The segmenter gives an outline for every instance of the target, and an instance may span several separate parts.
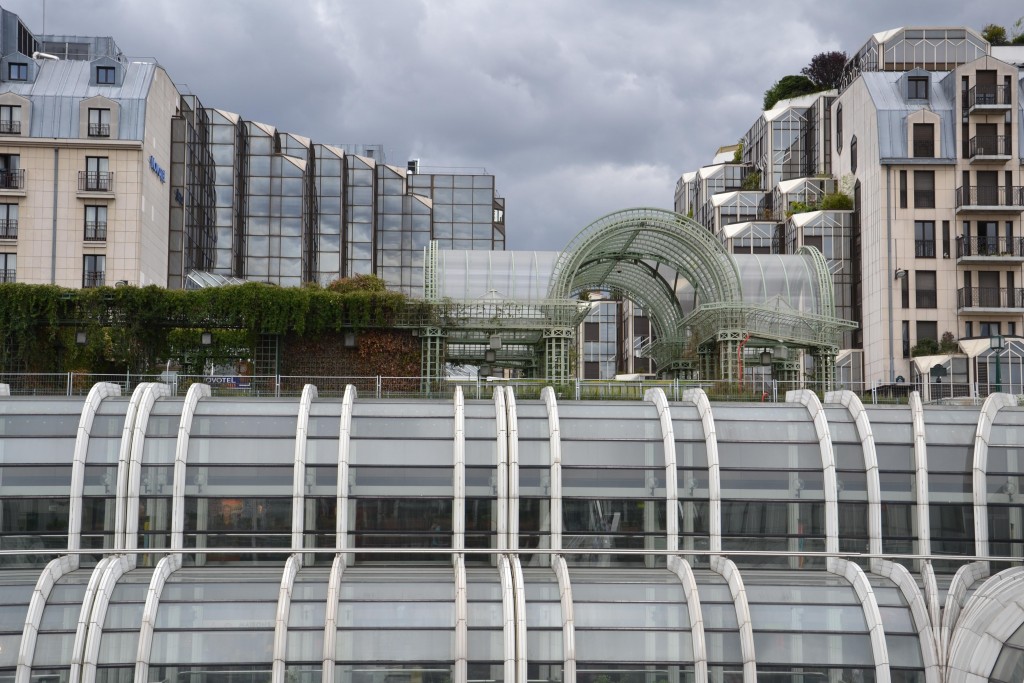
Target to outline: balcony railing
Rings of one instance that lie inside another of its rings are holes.
[[[85,241],[106,241],[107,225],[105,221],[101,222],[97,221],[87,221],[85,224],[85,233],[84,237]]]
[[[103,123],[88,123],[88,137],[110,137],[110,125]]]
[[[4,170],[0,171],[0,189],[20,190],[24,188],[24,169],[15,169],[13,170]]]
[[[1024,209],[1024,187],[1020,186],[961,186],[956,189],[956,208],[967,207],[1005,207],[1017,210]]]
[[[21,120],[4,120],[0,122],[0,134],[21,134]]]
[[[935,258],[935,240],[915,240],[915,257],[922,258]]]
[[[1024,258],[1024,238],[1018,237],[1008,238],[1004,237],[974,236],[972,237],[958,237],[957,242],[957,258],[970,257],[993,257],[1006,256]]]
[[[112,192],[114,172],[101,172],[79,171],[79,191],[102,192]]]
[[[916,158],[933,158],[935,155],[935,145],[934,140],[913,140],[913,156]]]
[[[1010,91],[1006,85],[981,85],[970,88],[967,95],[967,106],[969,109],[978,106],[1007,106],[1011,104]]]
[[[83,288],[103,287],[105,283],[105,271],[85,271],[83,275]]]
[[[0,282],[7,283],[12,283],[16,282],[16,271],[13,269],[0,269]]]
[[[16,239],[18,235],[18,219],[0,219],[0,239]]]
[[[968,154],[969,158],[974,158],[978,156],[1011,156],[1011,139],[1009,136],[997,135],[973,136],[969,141],[969,150]]]
[[[1024,308],[1024,288],[965,287],[958,289],[958,309],[974,308],[1014,309]]]

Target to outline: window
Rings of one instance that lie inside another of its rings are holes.
[[[105,255],[99,254],[88,254],[83,257],[83,276],[82,287],[87,288],[103,286],[105,282]]]
[[[943,258],[950,258],[951,232],[950,221],[944,220],[942,223],[942,246]]]
[[[13,239],[17,238],[18,232],[18,204],[0,204],[0,239]]]
[[[858,161],[858,156],[857,137],[853,136],[851,140],[850,152],[851,158],[850,164],[851,166],[851,172],[855,173],[857,171]]]
[[[113,174],[108,171],[109,166],[108,157],[86,157],[86,170],[80,173],[80,177],[79,190],[92,191],[108,192],[112,191],[112,178]]]
[[[84,239],[87,241],[102,241],[106,240],[107,221],[107,206],[103,205],[87,205],[85,208],[85,222]]]
[[[15,81],[28,81],[28,67],[27,63],[11,62],[8,65],[8,80]]]
[[[915,221],[915,256],[919,258],[935,258],[935,221]]]
[[[904,209],[908,207],[908,176],[907,171],[901,170],[899,173],[899,206]]]
[[[21,130],[21,106],[0,105],[0,134],[20,134]]]
[[[22,189],[24,184],[24,176],[23,172],[20,168],[20,155],[16,154],[0,154],[0,189]]]
[[[905,309],[910,308],[910,298],[909,275],[904,271],[904,275],[900,278],[901,288],[901,307]]]
[[[16,282],[16,264],[17,256],[13,253],[0,253],[0,282]]]
[[[913,125],[913,156],[916,158],[931,158],[935,156],[934,133],[934,125],[929,123],[917,123]]]
[[[106,85],[115,85],[115,67],[109,66],[96,66],[96,80],[97,84]]]
[[[584,322],[584,342],[595,342],[600,341],[599,332],[599,323],[595,322]]]
[[[842,148],[843,132],[843,116],[842,105],[841,103],[837,105],[836,112],[836,149],[838,153]]]
[[[973,324],[970,320],[965,323],[965,338],[973,338]]]
[[[915,208],[935,208],[935,184],[934,171],[914,171],[914,200]]]
[[[995,336],[1001,336],[1001,322],[996,322],[984,321],[979,323],[980,331],[980,337],[985,338]]]
[[[110,137],[110,110],[102,108],[90,108],[88,111],[88,137]]]
[[[910,77],[908,80],[908,99],[928,99],[928,77]]]
[[[937,298],[936,271],[915,271],[915,277],[916,299],[916,308],[937,308]]]
[[[904,320],[901,326],[902,337],[901,341],[902,353],[902,358],[910,358],[911,354],[910,335],[910,321]]]
[[[926,340],[930,340],[938,342],[938,333],[937,322],[933,321],[918,321],[916,324],[916,340],[918,344]]]

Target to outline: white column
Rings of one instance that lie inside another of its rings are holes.
[[[555,550],[562,550],[562,528],[563,524],[562,509],[560,431],[557,402],[553,388],[549,386],[542,390],[541,397],[547,409],[549,428],[549,447],[551,463],[550,468],[550,547]]]
[[[683,401],[692,402],[696,407],[700,416],[704,431],[709,474],[708,484],[709,488],[709,515],[710,551],[715,552],[721,551],[721,491],[719,461],[715,423],[708,398],[704,391],[700,388],[686,389],[682,397]]]
[[[497,462],[495,475],[496,479],[497,508],[496,515],[497,549],[506,550],[512,546],[508,535],[509,523],[509,502],[510,474],[508,464],[508,420],[506,400],[506,391],[504,387],[496,386],[493,393],[497,438],[496,444]]]
[[[564,557],[560,555],[552,555],[552,567],[555,573],[559,585],[563,633],[563,651],[564,663],[562,682],[567,683],[576,683],[576,666],[574,612],[571,584],[567,566]]]
[[[510,386],[504,392],[507,415],[508,490],[507,529],[508,549],[514,550],[518,549],[519,535],[519,506],[520,488],[519,465],[517,405],[513,390]]]
[[[826,393],[825,403],[839,403],[846,408],[854,422],[861,445],[865,470],[868,507],[869,554],[879,555],[883,552],[882,547],[881,499],[878,463],[872,428],[866,410],[856,393],[847,390]]]
[[[660,387],[646,390],[644,400],[653,403],[657,410],[662,431],[665,468],[666,500],[666,528],[667,542],[666,549],[671,552],[678,550],[679,521],[678,502],[678,481],[674,429],[669,406],[664,392]]]
[[[694,667],[695,674],[694,679],[696,683],[708,683],[708,670],[706,645],[700,600],[696,580],[689,564],[685,559],[671,554],[667,559],[668,569],[675,574],[680,581],[683,589],[690,623],[690,632],[692,644]]]
[[[827,560],[827,570],[831,573],[843,577],[851,584],[860,600],[869,634],[875,666],[875,683],[890,683],[891,679],[887,646],[881,615],[872,587],[861,567],[852,561],[830,556]]]
[[[871,558],[871,572],[888,579],[896,584],[910,608],[914,627],[918,634],[925,672],[925,683],[942,683],[942,672],[932,619],[929,614],[926,598],[908,569],[901,564],[878,558]]]
[[[514,601],[516,656],[516,676],[513,683],[527,683],[527,664],[528,660],[525,591],[524,581],[521,563],[518,555],[511,555],[510,560],[513,579],[514,595]]]
[[[286,683],[286,659],[289,617],[293,586],[298,570],[302,565],[301,553],[293,553],[286,561],[282,575],[277,606],[273,646],[272,683]],[[304,398],[306,393],[304,388]],[[309,387],[313,385],[305,385]]]
[[[922,403],[918,392],[910,392],[908,402],[911,409],[914,444],[916,498],[915,503],[915,517],[917,524],[916,534],[918,539],[918,545],[917,554],[926,556],[931,555],[930,540],[930,519],[927,447]]]
[[[456,617],[454,637],[455,641],[453,683],[466,683],[468,679],[468,590],[465,563],[463,553],[453,553],[455,592],[455,613]]]
[[[99,652],[103,631],[103,627],[111,595],[115,588],[118,580],[126,571],[134,568],[135,560],[133,555],[121,555],[110,563],[100,579],[93,601],[81,650],[79,649],[77,636],[70,669],[70,683],[95,683]]]
[[[68,550],[79,550],[81,546],[82,509],[83,499],[85,467],[89,441],[96,413],[104,399],[111,396],[120,396],[120,388],[119,384],[102,382],[94,385],[90,390],[83,405],[76,437],[73,460],[70,494]],[[71,556],[76,569],[79,564],[79,555]]]
[[[316,386],[311,384],[305,384],[301,396],[296,428],[293,469],[293,487],[291,545],[293,550],[304,548],[306,458],[308,426],[312,401],[318,397],[318,391]],[[304,558],[300,555],[297,561],[301,567]]]
[[[335,660],[337,636],[337,620],[340,596],[341,582],[346,562],[344,554],[339,553],[334,558],[329,578],[325,615],[325,626],[323,644],[322,683],[334,683],[335,677]],[[346,390],[346,398],[349,394],[348,389],[355,389],[350,385]]]
[[[179,553],[173,553],[162,557],[155,567],[147,593],[147,597],[140,627],[135,666],[135,681],[148,681],[148,670],[151,657],[154,631],[158,609],[163,588],[172,573],[181,568],[183,556]]]
[[[788,391],[785,400],[790,403],[800,403],[806,407],[812,419],[819,442],[824,481],[826,544],[826,552],[838,553],[838,517],[837,484],[834,453],[832,446],[830,433],[825,413],[817,396],[813,391],[805,389]]]
[[[77,557],[69,556],[55,557],[48,563],[38,578],[27,611],[18,653],[15,683],[30,683],[31,670],[42,613],[53,587],[60,578],[78,567]]]
[[[514,584],[510,562],[507,555],[498,555],[498,564],[502,593],[503,652],[503,680],[511,683],[516,680],[517,660],[516,652],[517,630]]]
[[[189,386],[183,405],[179,425],[176,443],[172,497],[171,549],[182,550],[183,542],[185,508],[184,497],[189,443],[194,415],[200,398],[211,397],[211,388],[206,384],[196,383]]]
[[[453,465],[453,495],[452,518],[452,550],[465,550],[465,413],[463,392],[461,386],[456,386],[453,397],[454,403]]]
[[[990,571],[989,563],[980,561],[966,564],[958,569],[949,586],[943,611],[939,643],[940,653],[940,659],[948,664],[950,660],[950,649],[952,635],[966,601],[968,589],[979,581],[988,578]]]
[[[743,683],[757,683],[757,673],[755,648],[750,610],[741,574],[735,564],[728,558],[713,554],[710,558],[710,568],[725,579],[729,587],[734,603],[737,619],[743,668]]]
[[[351,424],[354,402],[357,396],[357,391],[354,385],[347,385],[344,393],[340,418],[336,510],[336,548],[342,550],[348,548],[349,519],[348,508],[350,448]],[[343,553],[338,555],[335,562],[340,561],[343,565],[349,563],[351,559]]]
[[[994,393],[987,397],[979,414],[975,437],[973,471],[973,488],[975,543],[975,555],[982,557],[990,555],[989,548],[987,508],[987,462],[989,441],[992,425],[1000,409],[1006,407],[1017,407],[1017,397],[1004,393]]]
[[[148,420],[157,399],[171,395],[170,386],[162,383],[146,383],[146,388],[142,394],[137,408],[132,431],[131,444],[129,453],[127,489],[125,499],[125,535],[121,546],[129,550],[137,550],[142,460]],[[133,555],[133,565],[138,556]]]

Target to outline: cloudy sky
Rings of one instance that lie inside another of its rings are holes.
[[[908,25],[1014,25],[1024,5],[998,0],[619,0],[45,0],[45,33],[113,36],[125,55],[156,58],[180,87],[186,87],[205,103],[326,143],[383,143],[389,162],[403,167],[408,158],[420,158],[424,168],[459,167],[485,168],[496,176],[499,192],[506,197],[509,249],[560,249],[585,225],[610,211],[635,206],[671,207],[679,174],[709,162],[718,146],[734,143],[758,117],[763,92],[783,75],[799,72],[815,53],[831,50],[856,51],[874,31]],[[35,33],[44,33],[44,0],[0,0],[2,7],[19,14]]]

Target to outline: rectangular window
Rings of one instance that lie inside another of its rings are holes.
[[[107,206],[103,205],[87,205],[85,208],[85,215],[84,238],[87,241],[105,241],[107,228]]]
[[[596,342],[600,341],[599,331],[600,327],[599,323],[595,322],[584,322],[584,342]]]
[[[88,111],[88,137],[110,137],[110,110],[103,108],[90,108]]]
[[[92,191],[108,192],[112,191],[112,173],[109,172],[109,162],[107,157],[86,157],[86,170],[80,174],[80,179],[79,190]]]
[[[0,105],[0,134],[21,134],[21,107],[14,105]]]
[[[1001,323],[999,322],[984,321],[979,323],[980,331],[980,337],[984,338],[996,336],[1001,336]]]
[[[4,154],[0,153],[0,189],[23,189],[24,183],[24,173],[20,166],[20,155],[16,154]]]
[[[0,239],[16,239],[18,235],[18,204],[0,204]]]
[[[911,354],[910,339],[910,322],[904,319],[901,326],[902,337],[901,342],[902,358],[909,358]]]
[[[28,81],[28,67],[27,63],[11,62],[8,65],[8,80],[15,81]]]
[[[919,345],[922,341],[929,340],[938,342],[938,333],[937,322],[933,321],[918,321],[916,324],[916,340]]]
[[[904,209],[908,207],[908,175],[906,170],[901,170],[899,173],[899,207]]]
[[[901,306],[905,309],[910,308],[910,298],[909,275],[906,271],[903,271],[903,275],[900,279],[901,293]]]
[[[13,253],[0,253],[0,282],[16,282],[16,264],[17,256]]]
[[[1007,323],[1008,327],[1007,332],[1008,336],[1016,336],[1016,322],[1012,321]]]
[[[115,67],[109,66],[96,66],[96,80],[97,84],[106,85],[115,85]]]
[[[934,125],[929,123],[917,123],[913,125],[913,156],[916,158],[931,158],[935,156],[934,132]]]
[[[928,99],[928,77],[910,77],[908,80],[908,99]]]
[[[935,180],[934,171],[914,171],[914,208],[935,208]]]
[[[935,258],[935,221],[915,221],[915,256],[919,258]]]
[[[83,274],[82,287],[87,288],[103,286],[105,283],[105,255],[99,254],[88,254],[83,257]]]
[[[916,308],[926,308],[933,309],[937,307],[937,296],[936,271],[915,271]]]
[[[942,223],[942,246],[943,258],[950,258],[951,232],[950,221],[944,220]]]
[[[965,338],[973,338],[973,324],[970,320],[965,323]]]

